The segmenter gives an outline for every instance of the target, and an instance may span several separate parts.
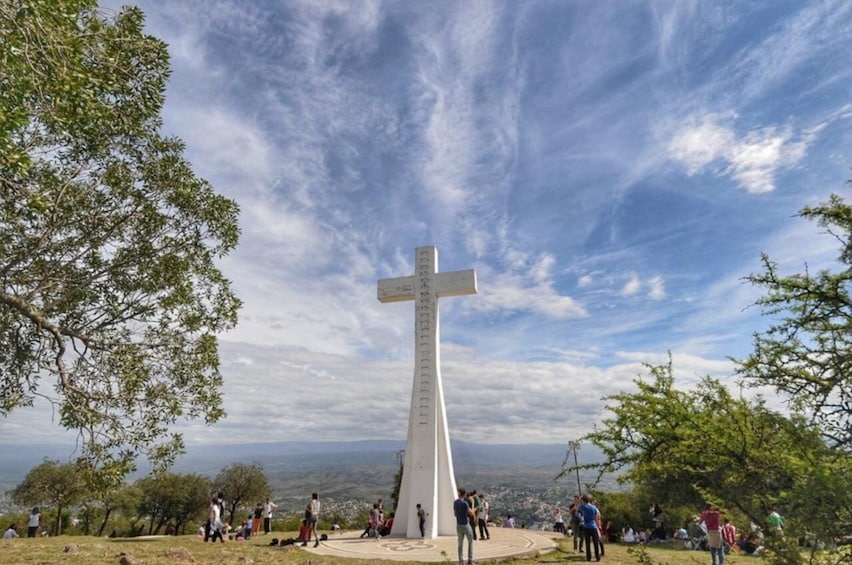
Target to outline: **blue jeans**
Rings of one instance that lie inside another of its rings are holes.
[[[468,562],[473,562],[473,530],[469,524],[465,524],[463,525],[457,525],[458,547],[458,561],[459,565],[464,565],[463,552],[464,538],[466,537],[468,541]]]

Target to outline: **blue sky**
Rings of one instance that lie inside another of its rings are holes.
[[[542,2],[237,2],[141,2],[149,31],[169,43],[173,70],[164,111],[164,130],[182,138],[197,173],[241,205],[242,245],[221,264],[245,304],[237,329],[221,337],[227,420],[210,429],[194,424],[182,427],[189,442],[405,438],[413,366],[413,304],[378,304],[376,280],[412,274],[415,246],[436,245],[442,271],[476,268],[480,294],[441,300],[441,321],[444,390],[452,438],[487,443],[565,442],[588,432],[604,413],[602,396],[630,389],[644,362],[663,362],[671,350],[677,376],[685,388],[707,374],[734,382],[728,357],[748,355],[752,333],[767,323],[751,305],[758,295],[741,278],[760,269],[760,253],[767,252],[787,273],[832,266],[837,243],[794,214],[835,192],[848,195],[852,140],[852,4],[847,1],[687,2],[558,1]],[[56,430],[38,407],[7,418],[4,427],[46,437]]]

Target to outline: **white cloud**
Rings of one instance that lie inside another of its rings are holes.
[[[733,142],[734,136],[730,130],[716,124],[714,115],[706,115],[700,122],[683,129],[675,135],[670,144],[669,153],[672,158],[681,162],[685,165],[687,172],[690,176],[699,172],[708,164],[722,157]]]
[[[648,298],[655,300],[661,300],[666,297],[664,280],[662,276],[657,275],[648,280],[649,291],[648,292]]]
[[[577,284],[581,288],[588,287],[593,284],[594,280],[593,276],[589,274],[585,275],[579,276]]]
[[[717,124],[719,117],[709,114],[697,119],[693,118],[690,125],[684,127],[674,134],[668,148],[670,158],[683,163],[689,176],[703,172],[706,167],[716,161],[721,161],[727,165],[719,172],[731,176],[743,187],[751,193],[762,193],[774,190],[776,174],[781,170],[795,166],[804,158],[808,147],[814,140],[820,128],[811,128],[796,139],[788,127],[781,130],[771,127],[749,132],[738,138],[732,129]]]
[[[621,295],[627,297],[636,295],[640,291],[641,287],[641,282],[638,276],[634,273],[632,273],[627,283],[626,282],[621,291]]]

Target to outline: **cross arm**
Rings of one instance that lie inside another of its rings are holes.
[[[471,269],[467,270],[441,273],[436,274],[437,284],[437,296],[442,297],[468,295],[477,293],[477,283],[475,270]]]
[[[414,289],[415,281],[413,276],[408,276],[389,279],[382,279],[378,281],[378,288],[377,297],[380,302],[384,303],[414,300]]]

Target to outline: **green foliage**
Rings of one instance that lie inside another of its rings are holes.
[[[228,523],[234,526],[234,520],[237,509],[242,511],[237,517],[238,522],[253,509],[258,502],[263,503],[270,496],[271,488],[262,465],[258,463],[247,464],[237,463],[221,470],[213,482],[214,491],[224,493],[225,508],[229,513]]]
[[[807,270],[802,274],[781,277],[776,264],[766,255],[762,256],[765,272],[747,277],[749,283],[765,288],[767,294],[756,302],[764,312],[776,320],[765,333],[754,336],[754,353],[740,364],[739,373],[756,386],[769,385],[785,396],[796,411],[812,415],[830,442],[847,450],[852,449],[852,207],[835,194],[827,203],[802,209],[800,216],[814,221],[838,240],[840,247],[838,272],[823,270],[814,275]]]
[[[819,432],[798,418],[787,418],[766,408],[763,402],[735,398],[716,380],[705,378],[694,392],[676,391],[670,363],[663,366],[649,366],[653,381],[636,380],[637,393],[623,393],[606,398],[612,416],[604,419],[602,426],[584,438],[602,448],[607,461],[595,466],[602,473],[621,473],[620,478],[657,495],[664,505],[700,509],[705,501],[711,501],[724,508],[735,509],[752,521],[763,524],[771,504],[789,505],[785,510],[792,511],[794,500],[828,477],[823,470],[830,464],[837,470],[830,475],[835,482],[831,491],[819,490],[846,504],[847,464],[821,442]],[[831,512],[842,510],[834,503]],[[840,496],[833,488],[842,488]]]
[[[171,520],[179,533],[186,533],[187,527],[193,532],[197,524],[204,521],[211,499],[210,491],[211,487],[210,482],[207,478],[197,474],[158,473],[138,480],[135,485],[141,492],[141,498],[138,505],[138,515],[148,519],[148,531],[153,534],[157,534]]]
[[[63,511],[82,501],[85,495],[85,485],[81,479],[78,466],[74,464],[62,464],[56,461],[46,459],[42,463],[30,470],[23,481],[11,493],[13,501],[17,504],[33,507],[38,506],[43,512],[47,506],[55,510],[54,535],[60,535],[62,531],[62,517]]]
[[[165,43],[143,33],[143,13],[130,6],[107,18],[92,0],[18,0],[0,3],[0,261],[3,285],[0,291],[0,416],[31,403],[36,396],[45,396],[58,407],[61,426],[79,431],[85,457],[95,466],[124,477],[133,467],[136,455],[143,452],[155,465],[169,464],[182,447],[181,436],[167,434],[168,426],[181,418],[200,418],[211,424],[223,417],[216,334],[234,326],[239,302],[214,262],[234,248],[238,241],[237,206],[195,175],[183,157],[183,142],[160,135],[161,111],[170,67]]]

